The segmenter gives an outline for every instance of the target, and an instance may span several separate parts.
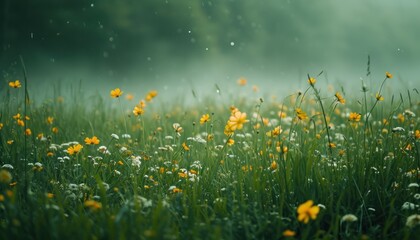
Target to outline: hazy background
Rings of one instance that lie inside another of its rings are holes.
[[[62,86],[75,85],[81,80],[86,88],[108,94],[110,88],[119,87],[138,96],[144,95],[151,88],[156,89],[165,96],[191,93],[192,88],[200,95],[215,91],[214,85],[218,84],[222,90],[233,91],[237,78],[242,77],[248,79],[249,86],[258,85],[262,92],[276,93],[280,95],[293,92],[306,86],[306,73],[314,75],[324,70],[326,74],[317,81],[345,85],[348,91],[360,89],[361,78],[372,81],[377,87],[387,71],[392,72],[397,80],[387,83],[388,87],[414,88],[420,86],[420,0],[354,0],[350,1],[330,0],[309,1],[305,0],[215,0],[211,1],[193,0],[38,0],[2,0],[0,4],[1,13],[0,40],[1,45],[0,64],[1,77],[4,82],[22,78],[19,54],[24,58],[28,71],[31,90],[38,91],[60,81]],[[366,77],[367,55],[371,56],[371,77]]]

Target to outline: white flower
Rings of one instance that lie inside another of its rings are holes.
[[[116,170],[114,170],[115,174],[120,175],[122,173],[120,171]]]
[[[170,186],[168,190],[169,191],[171,191],[177,187],[173,185],[174,186]]]
[[[417,205],[409,202],[405,202],[402,206],[402,209],[405,210],[413,210],[418,207],[420,206]]]
[[[12,170],[15,168],[10,164],[5,164],[1,167],[4,168]]]
[[[112,135],[111,133],[111,137],[117,140],[119,140],[119,136],[118,135],[113,133]]]
[[[411,117],[415,117],[416,116],[415,113],[409,110],[405,110],[404,113],[404,115]]]
[[[410,228],[416,227],[415,226],[420,224],[420,216],[419,214],[415,214],[410,216],[409,216],[406,221],[406,226]]]
[[[420,193],[416,193],[414,196],[414,197],[416,200],[420,200]]]
[[[410,183],[408,186],[408,188],[418,188],[419,186],[419,184],[417,183]]]
[[[343,216],[340,221],[341,223],[344,222],[354,222],[358,220],[357,216],[356,216],[352,214],[347,214]]]
[[[404,128],[400,127],[396,127],[391,130],[394,132],[403,132],[406,130]]]
[[[132,137],[128,134],[122,134],[121,138],[122,137],[124,139],[129,139]]]
[[[38,162],[37,161],[34,165],[37,167],[43,167],[42,163]]]

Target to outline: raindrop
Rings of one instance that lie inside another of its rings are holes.
[[[90,6],[93,7],[94,7],[94,3],[91,3]]]
[[[109,37],[109,41],[112,42],[113,42],[114,38],[113,40],[113,37]]]
[[[30,36],[30,38],[33,39],[34,35],[31,31]]]
[[[206,51],[210,50],[208,49],[210,48],[205,48]]]
[[[231,43],[230,41],[230,45],[233,46],[236,44],[232,41]]]
[[[151,57],[147,57],[147,61],[151,61],[152,60]]]
[[[191,30],[188,30],[188,33],[191,34]]]

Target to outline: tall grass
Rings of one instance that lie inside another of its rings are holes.
[[[124,95],[115,100],[118,104],[110,106],[104,98],[110,98],[108,92],[86,98],[80,92],[89,93],[89,89],[74,90],[72,97],[63,98],[56,89],[54,97],[37,104],[28,100],[26,76],[22,88],[9,88],[3,94],[1,108],[0,153],[2,170],[0,178],[0,239],[272,239],[287,238],[287,230],[293,231],[288,238],[305,239],[414,239],[420,233],[419,226],[409,220],[419,216],[420,195],[418,186],[420,174],[419,137],[419,93],[408,89],[407,95],[382,94],[383,81],[379,92],[385,99],[380,99],[366,88],[361,96],[347,97],[344,104],[339,102],[332,91],[321,91],[315,82],[309,83],[307,92],[293,94],[281,100],[255,100],[245,97],[232,97],[228,99],[251,120],[231,135],[224,135],[225,126],[232,113],[231,106],[215,102],[210,98],[188,106],[160,101],[159,96],[149,99],[143,113],[137,116],[131,111],[138,102],[125,102]],[[298,220],[297,207],[311,199],[319,209],[319,213],[305,223]],[[85,138],[99,137],[100,144],[86,144]],[[200,124],[200,117],[209,113],[210,121]],[[77,154],[68,149],[79,144],[83,147]],[[19,126],[15,117],[19,113],[26,126]],[[349,113],[362,113],[359,120],[350,118]],[[239,91],[248,91],[246,86],[238,86]],[[224,89],[217,86],[219,94],[224,95]],[[33,134],[24,133],[28,127]]]

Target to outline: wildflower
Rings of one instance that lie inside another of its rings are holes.
[[[354,222],[358,220],[358,219],[355,215],[351,214],[347,214],[343,216],[340,221],[341,223],[344,222]]]
[[[183,129],[179,123],[174,123],[173,126],[173,130],[174,128],[175,132],[179,134],[183,132]]]
[[[210,117],[209,114],[204,114],[200,119],[200,124],[203,124],[209,121],[210,121]]]
[[[415,226],[420,224],[420,215],[418,214],[414,214],[410,216],[409,216],[406,221],[406,226],[410,228],[416,227]]]
[[[121,88],[117,88],[113,90],[112,89],[110,93],[111,97],[115,98],[119,98],[123,93],[120,89]]]
[[[402,123],[406,120],[405,119],[404,115],[400,113],[400,114],[397,115],[397,118],[400,123]]]
[[[25,135],[29,136],[30,135],[32,134],[31,129],[27,128],[25,131]]]
[[[137,116],[141,115],[145,112],[144,109],[138,106],[135,106],[133,112],[134,115]]]
[[[19,80],[15,80],[17,81],[13,81],[9,82],[9,86],[13,88],[20,88],[21,86],[21,84]]]
[[[23,120],[19,119],[17,119],[17,125],[19,126],[23,126],[21,127],[25,126],[25,124]]]
[[[249,120],[246,119],[246,113],[243,113],[239,111],[234,112],[236,113],[231,114],[233,115],[229,118],[227,125],[228,125],[230,130],[234,131],[237,129],[239,130],[243,128],[243,124],[249,121]]]
[[[242,77],[237,80],[237,84],[240,86],[245,86],[247,83],[247,79],[246,79],[243,77]]]
[[[278,165],[276,161],[273,161],[270,166],[270,170],[274,171],[275,170],[278,168]]]
[[[0,171],[0,183],[8,184],[10,183],[12,179],[12,175],[11,174],[8,170],[2,169]]]
[[[131,139],[131,135],[126,133],[127,134],[122,134],[121,138],[122,137],[124,139]]]
[[[60,131],[59,130],[58,127],[53,127],[52,130],[53,133],[56,134]]]
[[[417,183],[410,183],[408,186],[408,188],[419,188],[419,184]]]
[[[228,146],[232,146],[235,142],[234,139],[230,138],[229,140],[228,138],[227,144]]]
[[[308,83],[312,86],[314,86],[315,82],[316,84],[316,79],[311,77],[308,78]]]
[[[298,208],[297,209],[298,217],[298,221],[303,222],[306,224],[309,222],[309,219],[315,220],[320,210],[320,207],[318,206],[313,206],[313,201],[311,200],[309,200],[304,203],[300,204]]]
[[[67,153],[71,155],[76,154],[80,152],[82,150],[83,146],[79,144],[73,146],[71,146],[67,149]]]
[[[273,130],[266,133],[267,136],[270,137],[275,137],[280,135],[282,131],[282,128],[281,130],[280,126],[277,127],[273,129]]]
[[[94,211],[98,210],[102,208],[102,204],[101,203],[94,200],[88,200],[84,202],[84,206],[92,210],[93,211]]]
[[[384,97],[378,93],[377,92],[375,97],[377,101],[383,101],[384,99]]]
[[[7,144],[10,145],[14,143],[14,140],[7,140]]]
[[[119,136],[118,135],[113,133],[112,135],[111,133],[111,137],[117,140],[119,140]]]
[[[355,122],[359,122],[361,118],[361,114],[360,113],[352,112],[351,112],[349,116],[349,121]]]
[[[49,116],[48,116],[46,120],[47,123],[51,125],[53,123],[54,119],[53,117]]]
[[[4,168],[12,170],[15,168],[10,164],[5,164],[0,168]]]
[[[334,143],[329,143],[328,146],[330,148],[336,148],[336,144]]]
[[[54,194],[52,193],[46,193],[46,197],[50,199],[54,197]]]
[[[391,73],[387,72],[386,73],[386,78],[393,78],[393,75]]]
[[[2,123],[0,123],[0,130],[3,128],[4,124]]]
[[[2,202],[6,199],[5,198],[3,194],[0,194],[0,202]]]
[[[127,98],[125,99],[129,101],[133,100],[134,96],[133,95],[129,93],[130,94],[127,94],[125,98]]]
[[[336,92],[335,94],[336,100],[342,104],[345,104],[345,100],[339,92]]]
[[[284,231],[283,231],[282,235],[285,237],[294,237],[296,234],[296,232],[288,229]]]
[[[416,130],[414,135],[415,135],[416,140],[417,139],[420,139],[420,131],[418,130]]]
[[[183,141],[182,146],[185,151],[189,151],[190,149],[188,145],[184,142]]]
[[[308,118],[307,114],[300,108],[297,108],[295,111],[297,116],[299,120],[304,120]]]
[[[95,136],[91,137],[93,138],[86,137],[85,140],[84,140],[87,145],[95,145],[99,144],[100,140]]]
[[[403,132],[406,130],[404,128],[400,127],[396,127],[392,129],[392,132]]]
[[[47,152],[47,157],[51,157],[55,155],[54,154],[53,152]]]

